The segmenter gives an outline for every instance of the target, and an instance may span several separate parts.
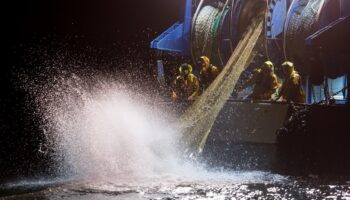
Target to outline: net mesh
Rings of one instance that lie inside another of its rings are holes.
[[[183,139],[181,140],[188,149],[186,150],[196,153],[201,152],[205,144],[212,127],[219,113],[230,96],[238,80],[241,73],[245,70],[252,58],[252,52],[263,30],[263,21],[261,17],[258,20],[254,21],[243,36],[232,55],[220,74],[204,93],[195,101],[191,107],[187,109],[180,119],[180,125],[183,132]]]

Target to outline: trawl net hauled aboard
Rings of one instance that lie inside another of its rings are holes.
[[[209,87],[194,103],[191,107],[187,109],[180,119],[180,125],[183,130],[183,138],[182,140],[192,152],[201,152],[205,145],[207,138],[216,119],[219,113],[229,98],[241,74],[249,64],[252,52],[263,30],[263,22],[261,18],[254,25],[249,28],[220,74]]]

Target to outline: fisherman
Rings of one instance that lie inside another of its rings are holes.
[[[301,80],[301,76],[299,74],[295,69],[294,64],[291,62],[287,61],[282,64],[282,69],[285,76],[285,79],[283,83],[280,91],[278,95],[277,100],[281,98],[282,98],[282,101],[289,102],[301,103],[305,103],[305,96],[304,92],[302,88]]]
[[[240,87],[241,89],[245,88],[249,86],[254,86],[253,91],[247,98],[255,100],[271,100],[271,96],[276,92],[279,86],[279,85],[276,74],[274,72],[274,66],[272,62],[270,61],[266,61],[261,67],[255,70],[252,77]]]
[[[199,79],[201,87],[202,92],[210,86],[210,85],[215,79],[218,76],[219,72],[218,68],[210,63],[210,59],[208,57],[204,56],[203,56],[198,59],[196,64],[198,69],[200,69],[200,74]]]
[[[198,79],[192,72],[192,66],[186,63],[181,65],[179,69],[179,73],[180,73],[174,81],[172,91],[172,96],[173,100],[182,101],[187,101],[185,100],[191,101],[196,100],[194,99],[198,96],[199,90],[199,83]]]

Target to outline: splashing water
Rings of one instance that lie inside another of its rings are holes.
[[[112,84],[101,83],[97,90],[90,91],[82,87],[78,84],[74,83],[63,89],[60,86],[61,92],[56,91],[51,94],[47,94],[42,102],[47,120],[47,124],[50,128],[54,137],[56,148],[63,161],[61,166],[70,173],[82,176],[120,176],[118,175],[138,176],[147,174],[160,173],[166,169],[172,168],[176,162],[176,153],[175,148],[178,134],[170,127],[169,123],[165,123],[166,116],[141,100],[142,96],[131,93],[124,89],[120,86]],[[52,98],[53,101],[47,101],[47,98]]]
[[[105,77],[90,77],[72,73],[72,74],[55,76],[54,81],[48,79],[47,84],[36,93],[45,132],[52,141],[50,145],[55,149],[55,159],[58,165],[57,169],[64,178],[57,181],[36,181],[29,180],[5,186],[8,190],[28,193],[34,191],[33,195],[27,194],[20,196],[15,195],[15,198],[23,197],[25,199],[29,197],[38,198],[44,196],[50,196],[54,199],[76,198],[82,194],[86,195],[86,199],[106,199],[110,195],[127,195],[126,199],[138,199],[138,193],[146,199],[162,196],[185,196],[195,190],[205,189],[210,193],[218,188],[233,184],[234,188],[241,188],[236,184],[249,183],[264,183],[285,181],[285,177],[266,172],[252,171],[247,172],[237,171],[210,170],[203,165],[184,159],[179,142],[181,138],[180,132],[173,125],[176,121],[170,113],[161,110],[153,98],[147,98],[146,94],[130,91],[127,85],[119,84],[117,80],[111,80]],[[95,84],[85,84],[91,81]]]
[[[128,90],[125,86],[109,81],[105,81],[99,76],[100,81],[92,88],[82,84],[87,81],[74,74],[68,78],[64,78],[50,89],[46,88],[39,100],[45,120],[45,127],[53,140],[52,144],[57,152],[56,159],[59,163],[58,170],[67,177],[75,176],[79,179],[109,179],[130,182],[138,182],[145,179],[154,181],[158,180],[178,178],[192,180],[223,179],[227,178],[232,181],[251,181],[256,178],[261,181],[266,179],[265,173],[230,173],[209,171],[202,165],[193,161],[184,160],[179,142],[181,135],[172,122],[176,121],[171,114],[160,111],[156,104],[142,95]]]

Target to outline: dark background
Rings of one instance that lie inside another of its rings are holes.
[[[43,139],[40,131],[36,109],[32,97],[22,87],[21,73],[29,74],[33,78],[42,70],[39,66],[46,62],[45,70],[50,73],[50,60],[57,54],[65,54],[74,55],[67,61],[55,61],[51,63],[54,67],[61,66],[59,62],[67,62],[66,68],[77,63],[76,59],[91,64],[83,65],[80,70],[120,71],[131,71],[140,73],[133,79],[138,79],[142,76],[150,76],[150,66],[144,65],[153,61],[150,57],[155,54],[149,49],[150,41],[179,19],[181,0],[98,0],[44,0],[22,1],[17,0],[3,6],[2,18],[3,48],[3,59],[0,70],[0,86],[1,90],[0,107],[0,183],[6,181],[20,177],[34,176],[40,172],[47,174],[54,174],[51,170],[46,168],[51,159],[47,156],[38,154],[38,148]],[[102,63],[106,66],[102,69],[97,69]],[[133,59],[140,64],[133,64]]]
[[[23,42],[29,42],[38,37],[44,37],[50,34],[55,34],[60,37],[64,37],[70,35],[84,36],[91,45],[103,47],[111,45],[114,42],[134,42],[135,35],[141,35],[145,29],[149,28],[157,32],[162,31],[178,19],[181,0],[152,0],[148,1],[108,0],[95,1],[91,0],[77,0],[73,1],[65,0],[54,0],[50,1],[38,0],[33,1],[11,1],[11,5],[5,7],[7,13],[6,21],[9,26],[5,31],[11,35],[11,44],[17,44]]]

